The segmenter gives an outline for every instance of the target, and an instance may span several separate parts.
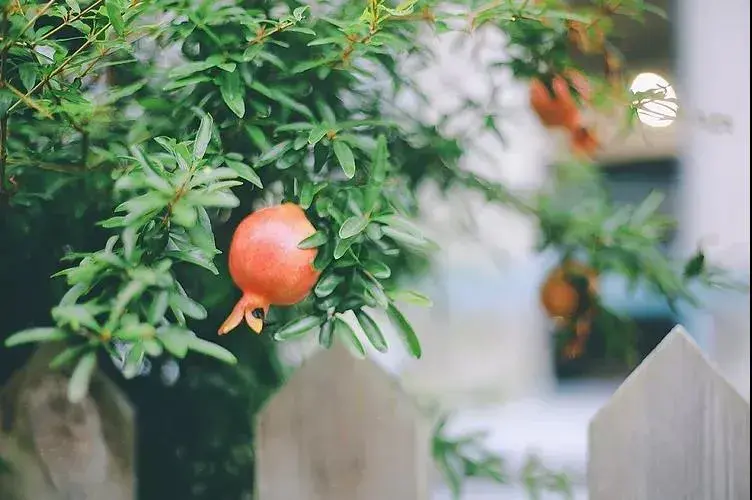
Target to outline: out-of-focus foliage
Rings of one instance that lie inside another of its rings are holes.
[[[107,354],[126,380],[143,374],[125,385],[142,409],[144,434],[151,437],[150,456],[141,461],[143,498],[160,498],[166,486],[173,498],[237,498],[252,489],[251,415],[281,378],[272,354],[272,339],[284,340],[317,330],[323,346],[338,338],[359,352],[365,349],[338,315],[353,310],[376,350],[388,349],[380,330],[363,308],[385,309],[411,355],[421,356],[419,337],[399,310],[401,301],[426,302],[419,294],[399,289],[398,278],[416,268],[435,247],[409,219],[420,209],[414,194],[418,185],[431,179],[445,188],[458,185],[484,192],[490,202],[506,204],[540,219],[544,246],[587,256],[598,270],[613,270],[650,283],[670,299],[688,299],[687,280],[706,276],[702,266],[685,274],[656,250],[667,224],[654,214],[655,198],[630,210],[615,210],[595,188],[570,198],[563,179],[536,196],[521,196],[458,168],[457,159],[472,137],[453,139],[409,116],[386,119],[385,100],[415,85],[399,66],[405,56],[429,57],[418,37],[420,28],[443,32],[495,26],[507,34],[511,56],[500,63],[522,78],[536,75],[546,79],[572,65],[571,50],[601,53],[611,61],[604,88],[620,89],[616,57],[606,43],[613,15],[641,15],[643,3],[598,1],[575,11],[561,1],[465,2],[465,10],[447,9],[435,1],[316,2],[311,8],[294,1],[80,0],[48,1],[2,0],[0,26],[0,264],[4,325],[6,347],[54,340],[64,346],[52,366],[70,371],[69,398],[79,401],[86,393],[90,376]],[[289,200],[302,205],[319,232],[302,245],[319,248],[316,266],[324,272],[311,297],[295,307],[272,309],[265,337],[233,335],[220,345],[208,340],[236,297],[221,256],[236,222],[258,205]],[[238,366],[230,369],[190,355],[194,351]],[[57,263],[63,256],[69,267],[61,271]],[[47,280],[53,272],[65,279]]]

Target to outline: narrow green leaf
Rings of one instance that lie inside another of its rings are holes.
[[[314,145],[318,143],[329,131],[331,127],[329,124],[324,123],[314,126],[310,131],[308,137],[308,142],[310,145]]]
[[[282,327],[275,333],[273,338],[278,341],[285,341],[300,337],[301,336],[311,330],[320,326],[321,324],[321,318],[317,316],[306,316],[292,321]]]
[[[237,359],[230,351],[215,343],[207,341],[198,337],[191,337],[188,343],[188,347],[189,349],[214,358],[231,365],[237,364]]]
[[[137,323],[135,324],[125,326],[113,334],[114,337],[128,341],[134,341],[143,339],[155,335],[156,331],[152,325],[143,323]]]
[[[156,340],[152,338],[144,339],[143,343],[145,351],[148,355],[154,357],[158,357],[162,355],[164,349],[162,344],[161,344]]]
[[[376,278],[381,279],[388,279],[391,275],[391,269],[387,265],[380,261],[369,260],[364,262],[364,269]]]
[[[327,242],[327,238],[326,234],[320,231],[316,231],[315,233],[301,241],[297,246],[298,248],[302,249],[306,249],[315,248],[325,244]]]
[[[82,344],[80,345],[68,347],[59,353],[52,359],[48,365],[50,369],[56,370],[62,367],[66,366],[75,361],[85,352],[94,348],[89,344]]]
[[[197,160],[201,160],[204,156],[212,136],[213,128],[213,118],[207,113],[202,116],[199,128],[193,146],[193,157]]]
[[[92,351],[87,353],[80,358],[70,378],[67,390],[67,394],[68,400],[72,403],[81,403],[88,393],[89,385],[95,369],[97,362],[96,352]]]
[[[339,284],[343,282],[343,278],[337,275],[330,274],[325,277],[319,280],[314,288],[314,293],[317,297],[321,298],[330,295]]]
[[[245,104],[244,100],[245,94],[239,71],[229,73],[227,72],[223,73],[220,82],[220,93],[223,100],[230,110],[241,119],[245,114]]]
[[[357,319],[369,341],[377,351],[384,353],[388,351],[388,345],[386,340],[378,325],[366,312],[359,308],[355,313]]]
[[[341,226],[338,233],[340,238],[344,239],[351,238],[361,233],[367,226],[369,222],[368,218],[364,216],[351,216]]]
[[[411,325],[401,312],[392,304],[389,304],[387,308],[387,314],[393,326],[395,327],[409,354],[418,360],[422,355],[422,350],[420,342]]]
[[[179,293],[174,293],[170,296],[169,305],[180,310],[188,317],[199,320],[204,320],[207,316],[207,311],[201,304],[186,296]]]
[[[52,327],[41,327],[37,328],[33,328],[17,332],[6,339],[4,343],[6,347],[12,347],[23,344],[39,342],[56,341],[67,339],[68,335],[65,331]]]
[[[418,292],[410,290],[397,290],[388,292],[387,294],[392,300],[397,301],[404,302],[416,305],[428,307],[432,307],[432,302],[430,298]]]
[[[196,204],[206,207],[234,208],[238,206],[240,203],[239,199],[232,193],[228,191],[200,192],[192,191],[185,198]]]
[[[171,326],[161,327],[158,329],[157,338],[171,354],[180,359],[184,358],[187,353],[190,340],[193,336],[192,332],[182,328]]]
[[[334,259],[338,260],[345,255],[350,248],[355,242],[355,237],[350,239],[339,239],[337,242],[333,253]]]
[[[108,18],[118,36],[123,36],[125,24],[122,15],[122,6],[120,0],[105,0],[105,6]]]
[[[388,152],[386,137],[382,134],[378,137],[372,158],[372,178],[375,183],[379,184],[383,183],[386,177],[387,168]]]
[[[122,371],[124,378],[131,379],[138,375],[142,368],[145,355],[145,350],[143,344],[139,342],[132,345],[125,359],[125,362]]]
[[[333,147],[334,153],[343,171],[348,179],[352,178],[355,174],[356,167],[352,149],[343,141],[339,141],[335,140],[333,143]]]
[[[260,189],[263,189],[263,185],[261,179],[257,173],[248,165],[239,161],[225,160],[225,164],[236,172],[238,176],[247,181],[251,183]]]
[[[313,200],[314,192],[314,184],[310,182],[304,182],[304,183],[300,191],[299,199],[299,203],[302,209],[307,210],[311,205]]]
[[[277,144],[270,149],[263,153],[258,159],[256,163],[257,167],[263,166],[277,160],[279,158],[290,149],[292,148],[292,142],[288,139]]]
[[[322,325],[320,330],[318,339],[321,346],[327,349],[331,347],[333,342],[334,336],[334,330],[335,324],[333,320],[329,319]]]
[[[346,347],[352,354],[361,359],[366,356],[365,348],[360,340],[349,324],[340,317],[338,316],[334,318],[335,324],[334,335],[343,342]]]

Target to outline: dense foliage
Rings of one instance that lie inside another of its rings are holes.
[[[6,340],[7,347],[50,340],[65,342],[52,367],[71,370],[69,397],[75,401],[85,397],[89,379],[105,351],[126,379],[144,375],[126,385],[141,408],[143,434],[155,440],[141,463],[145,498],[158,498],[168,486],[171,497],[236,498],[250,489],[251,434],[249,418],[281,378],[272,353],[272,340],[281,341],[316,331],[324,347],[339,339],[361,354],[366,350],[340,314],[353,310],[373,347],[383,352],[389,346],[364,308],[385,309],[412,356],[420,357],[420,340],[398,308],[401,301],[427,302],[420,294],[399,289],[398,278],[421,266],[434,246],[409,219],[419,211],[415,188],[424,181],[481,190],[490,202],[507,204],[541,221],[542,245],[588,261],[598,272],[615,271],[654,286],[670,300],[690,299],[688,279],[707,277],[700,256],[686,266],[669,262],[657,248],[669,228],[652,197],[639,207],[616,210],[603,195],[589,165],[573,164],[540,193],[524,196],[458,168],[457,159],[473,137],[448,138],[440,128],[385,108],[399,92],[419,92],[400,66],[406,57],[427,58],[418,34],[496,26],[506,33],[512,55],[498,62],[521,77],[549,78],[571,66],[574,52],[600,53],[609,62],[607,74],[592,80],[613,99],[622,87],[616,56],[605,42],[614,15],[643,15],[643,2],[597,0],[576,11],[560,1],[465,2],[467,9],[449,10],[432,1],[315,2],[310,8],[294,1],[78,0],[53,1],[3,0],[0,30],[0,274],[2,278],[4,335],[23,329]],[[264,337],[235,334],[219,345],[209,340],[237,297],[221,257],[235,223],[257,206],[286,200],[302,205],[318,232],[301,245],[319,248],[315,266],[324,271],[311,297],[295,307],[271,309]],[[238,366],[230,368],[196,357],[185,358],[186,375],[169,391],[154,382],[158,365],[164,378],[192,350]],[[497,117],[488,109],[484,126],[495,129]],[[61,257],[72,266],[59,271]],[[635,114],[627,99],[624,112]],[[178,461],[174,467],[150,467]]]

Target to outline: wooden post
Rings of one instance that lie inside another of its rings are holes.
[[[259,500],[427,500],[430,443],[428,428],[421,420],[411,402],[392,379],[371,361],[356,359],[341,346],[335,345],[332,349],[319,353],[301,366],[261,412],[258,421],[256,439],[256,479]]]
[[[88,397],[79,404],[72,404],[66,399],[68,376],[47,366],[58,350],[58,346],[48,345],[40,348],[23,368],[13,375],[8,383],[0,392],[0,455],[10,470],[0,472],[0,500],[70,500],[74,499],[109,500],[131,500],[135,499],[134,417],[132,408],[122,393],[110,380],[98,373],[93,377]]]
[[[750,498],[750,405],[709,363],[703,354],[681,327],[676,327],[628,378],[592,420],[589,431],[588,479],[590,500],[746,500]]]

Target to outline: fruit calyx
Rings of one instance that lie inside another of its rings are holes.
[[[220,327],[218,331],[218,335],[224,335],[239,326],[243,319],[255,334],[260,334],[263,328],[263,323],[269,309],[270,305],[268,301],[256,295],[246,293],[238,301],[230,314]]]

